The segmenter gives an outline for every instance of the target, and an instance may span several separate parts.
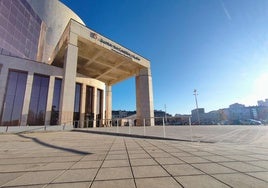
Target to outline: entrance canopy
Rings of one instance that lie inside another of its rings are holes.
[[[68,44],[74,45],[78,47],[77,72],[89,77],[94,78],[103,82],[109,85],[112,85],[135,75],[139,73],[141,69],[146,69],[150,68],[150,62],[144,58],[137,54],[101,35],[79,23],[73,20],[70,20],[54,51],[52,55],[49,59],[49,64],[60,67],[64,67],[64,61],[66,49]]]

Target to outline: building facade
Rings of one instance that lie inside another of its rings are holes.
[[[86,27],[84,23],[73,11],[57,0],[38,1],[34,0],[1,0],[0,5],[0,101],[1,126],[49,125],[70,124],[81,127],[88,126],[94,127],[107,125],[112,116],[112,86],[130,77],[136,76],[136,96],[137,126],[145,119],[150,125],[154,125],[153,112],[153,99],[152,78],[150,68],[150,62],[146,59],[109,39]]]

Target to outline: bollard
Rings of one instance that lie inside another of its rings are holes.
[[[165,138],[166,137],[165,126],[165,119],[163,117],[163,137]]]
[[[44,127],[44,131],[46,131],[46,124]]]
[[[146,134],[146,130],[145,126],[146,126],[145,122],[145,118],[143,122],[144,126],[144,137]]]
[[[118,125],[119,127],[118,122],[119,124],[118,120],[117,118],[116,122],[117,120],[117,134],[119,130],[118,129]]]
[[[64,122],[63,129],[64,130],[65,130],[65,126],[66,124]]]
[[[129,131],[129,135],[131,133],[130,126],[130,121],[128,120]]]
[[[190,130],[191,134],[190,132],[191,136],[191,140],[193,143],[193,137],[192,133],[193,135],[192,130],[191,121],[191,117],[189,117],[189,122]]]
[[[8,132],[8,125],[6,128],[6,132]]]

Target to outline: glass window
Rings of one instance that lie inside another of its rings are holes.
[[[15,126],[20,124],[21,115],[24,101],[24,97],[25,93],[27,78],[27,73],[15,71],[13,71],[13,70],[9,72],[6,91],[5,98],[3,106],[3,110],[2,117],[1,125],[4,125]]]
[[[96,116],[97,115],[96,119],[97,117],[97,126],[98,128],[101,124],[100,120],[102,119],[102,114],[103,108],[102,110],[103,106],[102,108],[103,104],[103,91],[99,89],[97,89],[97,109],[96,114],[97,112]]]
[[[48,91],[49,81],[49,77],[47,76],[38,75],[34,75],[34,77],[32,89],[31,98],[28,116],[28,119],[27,124],[30,125],[44,125],[45,121],[46,108]]]
[[[78,127],[78,122],[76,122],[80,120],[80,109],[81,95],[81,91],[82,85],[78,83],[76,83],[75,94],[74,112],[73,118],[74,122],[74,127]]]
[[[86,91],[86,108],[85,112],[91,114],[89,113],[93,113],[93,100],[94,92],[94,88],[90,86],[87,86]]]
[[[50,124],[52,125],[56,125],[60,123],[58,122],[59,118],[59,109],[61,92],[62,80],[58,78],[55,79],[54,88],[53,99],[51,113],[51,120]]]
[[[93,111],[94,106],[94,102],[93,104],[94,98],[94,88],[90,86],[87,86],[86,89],[86,96],[85,113],[85,126],[88,127],[93,127],[94,113],[94,109]]]
[[[81,84],[77,83],[76,84],[75,95],[75,99],[74,112],[78,112],[79,114],[80,110],[80,106],[81,94]]]

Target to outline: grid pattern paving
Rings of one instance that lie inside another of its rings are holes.
[[[196,143],[178,141],[158,140],[99,135],[89,133],[71,132],[52,132],[48,133],[8,134],[0,135],[0,187],[81,187],[92,188],[109,187],[124,188],[129,187],[134,188],[153,187],[157,188],[198,187],[268,187],[268,147],[245,144],[244,145],[231,143]]]

